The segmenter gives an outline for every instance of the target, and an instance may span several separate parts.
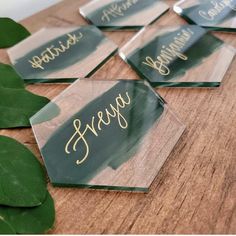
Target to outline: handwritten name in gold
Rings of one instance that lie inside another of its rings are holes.
[[[108,8],[103,10],[101,20],[104,22],[110,22],[112,18],[121,17],[119,16],[124,16],[125,12],[130,8],[139,2],[139,0],[126,0],[126,1],[119,4],[120,3],[115,3],[111,4]]]
[[[63,53],[68,50],[74,45],[78,43],[83,36],[83,35],[80,31],[78,35],[69,33],[67,35],[68,37],[64,43],[60,41],[58,41],[58,46],[56,46],[52,45],[46,48],[40,55],[41,56],[33,56],[31,60],[28,61],[31,65],[34,68],[44,70],[44,64],[46,64],[56,59],[56,57],[58,57]]]
[[[108,108],[105,108],[105,111],[98,111],[96,115],[92,117],[90,124],[86,124],[84,129],[82,130],[81,131],[82,123],[80,119],[75,119],[73,122],[73,126],[75,130],[74,134],[71,137],[68,141],[65,146],[65,153],[69,155],[72,151],[76,152],[79,145],[83,145],[85,148],[85,153],[83,157],[78,159],[76,162],[77,166],[78,165],[82,164],[88,158],[90,150],[90,147],[88,141],[86,140],[86,136],[89,132],[96,137],[99,137],[99,132],[101,132],[102,131],[104,127],[109,126],[111,123],[112,119],[116,119],[121,129],[127,129],[128,125],[128,123],[126,119],[121,113],[121,109],[123,109],[131,103],[131,100],[129,95],[126,91],[125,96],[125,97],[120,94],[116,97],[115,101],[115,105],[110,104]]]
[[[152,57],[148,56],[146,57],[144,62],[141,62],[145,65],[154,69],[158,71],[161,75],[166,76],[170,74],[170,69],[168,65],[177,58],[178,58],[185,61],[188,60],[188,56],[181,52],[182,50],[191,38],[194,33],[190,28],[185,28],[187,29],[180,30],[182,31],[176,34],[178,35],[174,37],[173,42],[172,42],[168,45],[163,45],[159,55],[154,60]]]
[[[218,0],[213,0],[209,2],[212,7],[206,11],[207,10],[199,10],[199,15],[206,20],[211,21],[212,21],[219,15],[227,8],[229,8],[235,11],[236,11],[236,9],[235,0],[220,0],[216,1]]]

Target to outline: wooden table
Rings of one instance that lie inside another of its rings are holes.
[[[51,233],[138,233],[219,233],[236,233],[236,60],[231,66],[220,88],[212,89],[200,89],[164,88],[158,90],[187,126],[187,130],[159,173],[151,187],[151,191],[147,194],[84,190],[73,188],[53,188],[49,183],[49,189],[55,200],[56,210],[56,221],[55,226]],[[79,6],[87,1],[84,0],[66,0],[46,10],[26,19],[22,22],[32,33],[45,26],[62,26],[86,24],[85,20],[78,13]],[[105,79],[124,78],[137,79],[136,74],[116,55],[92,77]],[[25,144],[40,157],[34,137],[31,129],[16,129],[12,130],[1,130],[0,134],[11,136]],[[66,85],[31,85],[27,87],[32,92],[52,98],[68,86]],[[157,21],[155,25],[166,25],[181,24],[185,22],[171,10]],[[133,36],[135,32],[106,32],[105,34],[121,46]],[[216,33],[219,37],[236,47],[236,34]],[[9,63],[5,50],[0,50],[0,61]],[[172,5],[176,1],[165,1]]]

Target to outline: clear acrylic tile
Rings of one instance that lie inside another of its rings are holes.
[[[120,56],[137,72],[140,77],[149,81],[153,87],[217,87],[219,86],[235,55],[235,49],[214,36],[201,27],[194,25],[181,25],[183,26],[164,27],[148,26],[135,35],[130,41],[119,50]]]
[[[173,8],[175,12],[192,24],[193,23],[203,27],[205,27],[211,30],[223,31],[230,32],[236,32],[236,0],[181,0],[175,4]]]
[[[100,28],[109,30],[128,29],[138,29],[142,27],[150,24],[157,19],[167,11],[169,10],[169,6],[164,1],[160,0],[101,0],[93,0],[83,6],[79,10],[81,15],[85,17],[88,21]]]
[[[70,82],[79,77],[88,77],[107,61],[117,50],[117,46],[102,33],[99,29],[94,26],[79,26],[81,27],[58,28],[46,28],[42,29],[28,38],[8,50],[9,57],[15,69],[26,82]]]
[[[143,81],[115,81],[83,79],[79,79],[30,119],[32,127],[50,179],[54,186],[71,186],[83,188],[136,191],[147,192],[151,184],[185,129],[185,126],[147,82]]]

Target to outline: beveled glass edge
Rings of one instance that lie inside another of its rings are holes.
[[[213,88],[220,87],[221,83],[222,82],[154,82],[150,82],[151,85],[156,88],[166,87],[187,88],[192,88],[196,87],[203,88]]]
[[[56,84],[65,83],[71,83],[75,82],[78,78],[78,77],[76,78],[47,78],[43,79],[45,78],[28,79],[23,79],[26,84],[36,84],[40,83],[51,84],[58,83]]]
[[[116,186],[101,185],[97,185],[73,184],[60,184],[53,182],[50,179],[51,184],[55,187],[59,187],[74,188],[82,189],[97,190],[102,190],[107,191],[105,190],[121,191],[134,192],[147,193],[149,192],[149,188],[143,187],[134,187]]]

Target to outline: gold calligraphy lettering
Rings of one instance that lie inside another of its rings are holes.
[[[236,11],[236,7],[234,3],[234,0],[211,0],[210,3],[212,7],[210,9],[206,10],[199,10],[199,15],[206,20],[211,21],[215,20],[215,18],[219,15],[227,8],[229,8],[235,11]]]
[[[145,61],[142,62],[143,64],[152,68],[158,71],[161,75],[166,76],[170,74],[170,69],[168,66],[175,58],[179,58],[184,61],[188,60],[188,57],[183,53],[180,51],[183,49],[194,33],[190,28],[185,29],[187,30],[184,29],[179,33],[177,35],[173,40],[168,46],[163,45],[159,55],[154,59],[150,56],[146,56]]]
[[[128,123],[126,119],[121,113],[121,109],[123,109],[132,102],[129,95],[127,91],[126,94],[126,98],[124,98],[120,93],[119,95],[115,100],[115,105],[110,104],[108,108],[105,108],[105,111],[98,111],[96,115],[96,119],[97,121],[95,125],[95,116],[92,117],[91,122],[90,124],[86,124],[84,130],[81,130],[81,125],[82,127],[81,120],[76,118],[73,122],[73,126],[75,131],[74,133],[68,141],[65,146],[65,153],[70,155],[71,151],[72,151],[76,152],[79,145],[83,145],[85,149],[85,153],[83,157],[78,159],[76,162],[77,166],[78,165],[82,164],[88,157],[89,156],[90,148],[89,144],[86,138],[86,135],[90,132],[96,137],[100,136],[99,135],[99,131],[102,131],[103,126],[108,126],[111,124],[111,120],[116,118],[120,128],[125,129],[128,127]]]
[[[68,38],[65,43],[64,43],[60,41],[58,42],[59,46],[57,47],[56,47],[53,45],[50,46],[45,49],[40,55],[41,56],[33,56],[31,60],[28,60],[32,67],[33,68],[37,69],[38,68],[43,70],[45,69],[43,64],[46,64],[52,61],[62,53],[63,53],[69,49],[74,45],[78,43],[83,36],[83,35],[80,31],[79,35],[71,34],[67,34]]]
[[[103,10],[101,20],[104,22],[110,22],[112,17],[115,18],[120,16],[124,16],[124,13],[130,8],[136,4],[139,0],[126,0],[126,2],[120,3],[115,3],[111,4],[108,8]]]

